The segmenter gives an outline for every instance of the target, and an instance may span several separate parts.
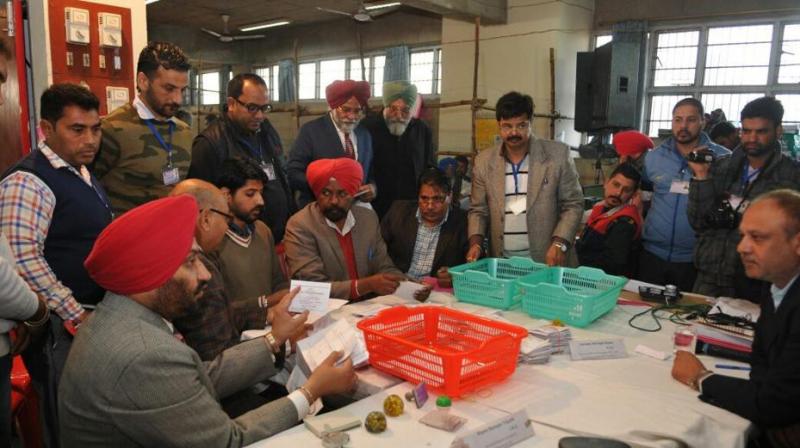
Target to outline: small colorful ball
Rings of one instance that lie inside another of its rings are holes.
[[[381,412],[377,411],[373,411],[368,414],[365,423],[365,427],[369,433],[380,433],[386,430],[387,426],[386,416]]]

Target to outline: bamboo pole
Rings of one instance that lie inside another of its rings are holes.
[[[294,86],[295,91],[294,106],[296,129],[299,130],[300,126],[300,119],[301,113],[299,101],[299,44],[298,39],[295,39],[294,42]]]
[[[474,64],[473,71],[473,85],[471,105],[471,118],[472,154],[473,156],[477,154],[477,132],[476,125],[478,110],[483,105],[478,103],[477,93],[478,73],[480,50],[480,15],[475,18]]]
[[[552,47],[549,49],[550,77],[550,116],[556,116],[555,95],[555,51]],[[555,139],[555,119],[550,119],[550,139],[553,140]]]

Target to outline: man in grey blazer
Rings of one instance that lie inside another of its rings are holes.
[[[291,394],[232,419],[225,414],[218,400],[250,386],[275,374],[275,355],[288,337],[306,322],[307,312],[294,319],[287,313],[289,303],[297,291],[286,296],[275,308],[272,330],[265,337],[244,342],[226,350],[211,362],[203,363],[197,353],[179,340],[173,332],[171,321],[194,308],[202,297],[209,274],[198,256],[201,249],[193,237],[198,213],[196,200],[186,194],[157,200],[133,209],[116,220],[101,233],[85,263],[89,275],[109,292],[76,336],[59,387],[59,411],[62,445],[66,447],[134,447],[138,446],[237,447],[252,443],[295,425],[308,412],[309,404],[322,395],[344,392],[355,385],[355,375],[349,359],[336,368],[336,362],[341,353],[334,353],[312,373],[305,385]]]
[[[363,207],[353,207],[353,195],[357,192],[363,176],[360,165],[352,159],[320,159],[309,165],[306,174],[309,184],[317,199],[292,216],[287,224],[287,229],[284,241],[290,278],[332,283],[331,296],[354,300],[373,294],[382,295],[393,294],[405,276],[392,263],[383,240],[377,216],[374,211]],[[426,294],[418,296],[419,301],[427,298],[428,289]]]
[[[526,256],[552,266],[576,266],[578,261],[572,245],[583,211],[583,196],[576,169],[565,144],[536,138],[532,134],[533,101],[532,97],[511,91],[500,98],[495,107],[502,143],[477,155],[474,162],[470,211],[468,215],[468,232],[470,236],[470,248],[467,255],[467,261],[473,261],[483,254],[483,241],[488,235],[488,255],[493,257]]]

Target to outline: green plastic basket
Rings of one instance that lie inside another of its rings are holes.
[[[506,310],[519,303],[519,299],[516,289],[515,280],[525,275],[545,269],[546,265],[534,262],[531,258],[517,257],[509,258],[486,258],[473,262],[449,268],[449,272],[452,276],[455,296],[461,301]]]
[[[624,277],[607,275],[602,270],[586,267],[580,267],[576,269],[564,268],[549,268],[521,277],[516,281],[521,297],[522,309],[533,317],[548,319],[557,319],[567,324],[583,328],[614,308],[622,288],[628,280]]]

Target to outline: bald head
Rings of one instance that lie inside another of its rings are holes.
[[[220,189],[208,182],[197,179],[187,179],[177,184],[170,193],[170,196],[185,194],[194,197],[200,210],[195,230],[195,238],[205,253],[216,250],[224,238],[230,218],[230,213],[226,198]]]

